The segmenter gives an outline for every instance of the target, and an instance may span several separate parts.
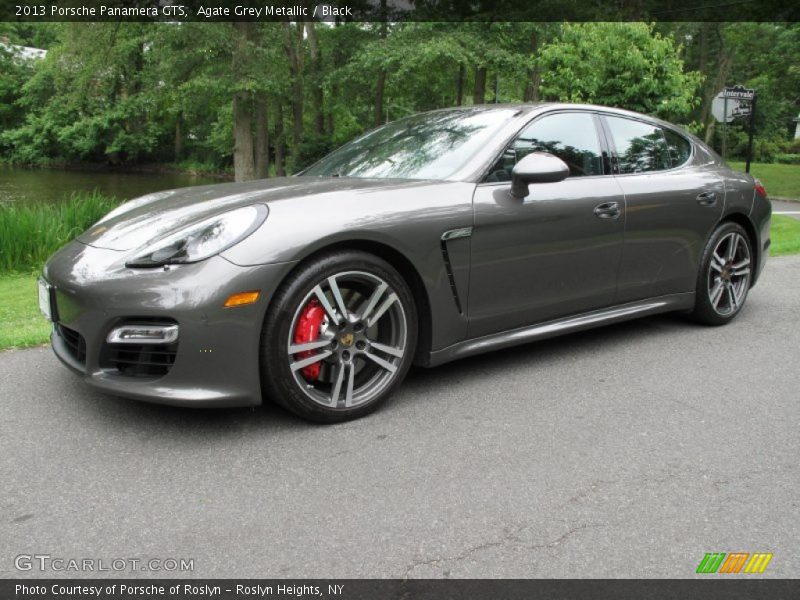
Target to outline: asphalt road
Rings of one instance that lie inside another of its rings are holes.
[[[783,214],[791,217],[800,220],[800,202],[794,202],[773,200],[772,203],[774,214]]]
[[[800,324],[800,257],[773,258],[736,323],[722,328],[703,328],[669,316],[646,319],[414,372],[391,403],[369,418],[338,426],[310,426],[272,407],[257,410],[197,411],[160,407],[112,398],[90,391],[44,348],[0,353],[0,577],[41,576],[42,572],[16,572],[13,558],[23,553],[65,558],[193,558],[196,577],[692,577],[705,552],[771,552],[775,554],[763,577],[800,575]]]

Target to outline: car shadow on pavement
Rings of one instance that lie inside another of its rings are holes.
[[[428,397],[455,384],[466,386],[490,379],[496,379],[499,385],[503,385],[504,378],[522,369],[562,364],[567,360],[596,357],[598,364],[597,373],[608,369],[607,357],[610,352],[621,347],[633,347],[638,343],[662,334],[692,330],[709,332],[713,329],[691,322],[685,315],[678,313],[668,313],[595,328],[537,341],[458,360],[430,369],[417,367],[413,368],[400,391],[403,397],[399,404],[413,401],[413,396],[423,392]],[[698,336],[696,341],[700,343],[702,336]],[[577,377],[585,374],[576,372]],[[410,393],[404,395],[404,389]]]

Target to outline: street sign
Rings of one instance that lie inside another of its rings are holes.
[[[751,113],[752,108],[750,103],[744,105],[738,104],[731,112],[732,118],[748,117]]]
[[[734,120],[734,111],[739,109],[740,105],[738,100],[726,98],[722,91],[712,100],[711,113],[718,122],[728,123]]]
[[[756,95],[755,89],[746,88],[742,85],[737,85],[730,87],[726,87],[715,96],[711,105],[711,112],[714,118],[719,122],[726,124],[731,122],[735,119],[744,117],[749,118],[747,157],[745,170],[749,173],[752,156],[753,140],[755,123]],[[722,153],[724,158],[727,136],[727,125],[723,126]]]
[[[730,87],[726,87],[713,98],[711,110],[712,114],[718,122],[729,123],[737,118],[750,116],[752,101],[755,96],[755,90],[746,88],[740,85]]]
[[[741,85],[736,85],[736,86],[724,88],[720,94],[725,98],[737,100],[746,100],[751,101],[755,96],[755,90],[746,88]]]

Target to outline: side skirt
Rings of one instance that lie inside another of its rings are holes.
[[[646,299],[533,325],[463,341],[440,350],[432,352],[427,366],[431,367],[469,356],[570,333],[650,315],[694,308],[695,292],[688,292]]]

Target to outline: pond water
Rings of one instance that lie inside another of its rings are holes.
[[[139,173],[104,171],[45,169],[29,169],[4,166],[0,165],[0,203],[37,202],[56,203],[68,198],[73,191],[90,192],[95,189],[103,195],[114,196],[120,200],[126,200],[149,193],[176,188],[221,182],[212,178],[180,173]]]

